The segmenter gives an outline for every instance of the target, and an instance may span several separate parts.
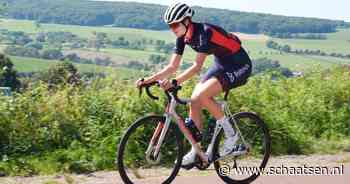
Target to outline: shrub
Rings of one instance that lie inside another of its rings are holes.
[[[39,83],[32,86],[21,94],[16,94],[13,103],[0,99],[0,155],[7,159],[0,161],[0,172],[2,167],[9,174],[23,174],[10,169],[19,164],[11,160],[22,160],[20,167],[26,169],[30,173],[46,173],[45,169],[54,172],[62,171],[73,172],[86,172],[105,169],[114,169],[115,155],[121,136],[129,125],[138,117],[150,112],[161,113],[165,102],[164,97],[159,101],[150,100],[146,95],[139,97],[137,89],[126,82],[116,80],[111,77],[107,77],[103,79],[95,79],[90,85],[82,86],[63,85],[54,90],[50,90],[46,83]],[[325,71],[314,71],[298,78],[286,78],[282,76],[271,82],[271,73],[252,77],[245,86],[236,89],[229,95],[229,103],[232,112],[247,111],[253,111],[259,114],[268,125],[272,138],[272,148],[273,154],[293,154],[312,153],[320,151],[315,147],[324,141],[338,141],[350,139],[350,108],[349,104],[350,94],[350,71],[346,66]],[[186,84],[179,95],[189,97],[195,84],[192,80]],[[179,106],[179,113],[185,116],[187,112],[185,107]],[[208,113],[204,113],[204,125],[208,119]],[[160,90],[155,90],[155,93],[162,94]]]

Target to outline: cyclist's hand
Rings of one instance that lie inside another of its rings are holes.
[[[171,82],[167,79],[163,79],[165,80],[160,81],[160,86],[165,90],[167,90],[172,87],[172,86]]]
[[[141,79],[138,79],[135,83],[138,88],[139,88],[143,85],[145,80],[143,78],[139,78]]]

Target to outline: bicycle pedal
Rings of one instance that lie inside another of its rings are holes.
[[[209,167],[211,163],[210,162],[206,163],[205,163],[201,161],[197,161],[195,164],[195,167],[200,170],[205,170]]]

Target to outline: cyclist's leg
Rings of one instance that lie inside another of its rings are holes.
[[[190,112],[190,119],[191,117],[194,121],[198,121],[200,123],[200,127],[202,127],[202,124],[200,118],[200,113],[201,111],[204,107],[202,103],[201,104],[201,100],[203,93],[203,87],[206,82],[210,79],[223,72],[223,69],[215,62],[209,69],[206,73],[202,78],[200,82],[201,83],[198,83],[193,92],[191,98],[191,103],[193,102],[194,104],[193,106],[191,105]],[[220,93],[221,89],[220,85],[218,88],[220,90],[216,93]]]
[[[221,125],[222,126],[224,130],[225,136],[227,139],[227,146],[225,146],[226,152],[229,153],[233,147],[238,137],[236,135],[235,137],[235,132],[230,122],[228,117],[225,117],[223,110],[221,107],[221,105],[217,103],[214,99],[214,97],[221,93],[225,88],[223,88],[221,82],[219,81],[223,78],[217,77],[213,77],[206,81],[205,81],[201,87],[199,94],[200,98],[200,101],[203,106],[204,107],[217,119],[217,123]]]
[[[217,123],[223,127],[226,139],[224,145],[222,155],[226,155],[232,152],[234,145],[238,138],[238,136],[235,132],[230,122],[229,117],[225,117],[224,113],[220,105],[213,98],[219,94],[223,91],[227,91],[235,87],[243,85],[247,80],[251,72],[251,65],[250,60],[238,60],[237,58],[242,59],[240,52],[236,57],[235,54],[232,58],[233,61],[216,61],[221,67],[220,66],[221,70],[217,70],[217,72],[206,78],[210,78],[204,81],[203,85],[201,85],[200,92],[198,92],[200,99],[200,104],[204,107],[217,119]],[[226,65],[221,65],[219,63],[223,63]]]
[[[224,115],[224,114],[219,104],[215,102],[214,97],[220,94],[223,90],[223,89],[220,82],[216,77],[213,77],[203,82],[196,92],[198,98],[200,102],[202,108],[204,107],[217,119],[221,119]]]
[[[203,124],[201,119],[201,115],[202,105],[200,102],[200,100],[198,94],[199,90],[201,87],[202,83],[201,82],[197,84],[192,94],[191,99],[189,114],[189,116],[194,122],[198,129],[201,131],[203,130]]]
[[[203,107],[200,100],[200,96],[203,83],[206,79],[206,77],[210,78],[213,74],[218,72],[218,68],[214,66],[210,68],[206,75],[204,77],[204,81],[203,79],[198,83],[193,91],[191,98],[190,110],[188,122],[186,123],[194,123],[199,131],[202,131],[203,127],[203,125],[201,119],[201,111]],[[192,144],[192,148],[191,151],[187,153],[184,157],[182,162],[182,166],[186,166],[193,163],[195,160],[196,151]]]
[[[201,120],[201,111],[203,108],[203,104],[202,106],[200,96],[202,92],[202,87],[205,81],[206,81],[219,73],[223,72],[223,71],[219,66],[217,63],[214,63],[207,72],[202,78],[201,80],[196,86],[192,94],[191,98],[190,111],[189,116],[192,121],[194,121],[195,124],[199,130],[202,130],[203,128],[203,124]]]

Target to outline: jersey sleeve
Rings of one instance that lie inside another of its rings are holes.
[[[179,55],[183,55],[184,49],[185,49],[185,45],[184,36],[182,37],[180,37],[176,39],[176,43],[174,48],[173,51],[174,53]]]

